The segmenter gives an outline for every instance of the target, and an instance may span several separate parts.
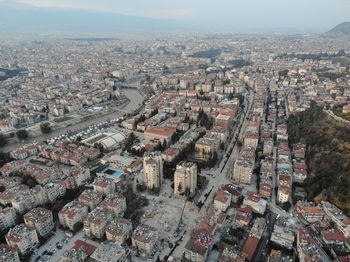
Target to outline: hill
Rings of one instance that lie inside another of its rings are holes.
[[[106,12],[67,8],[57,8],[51,7],[45,8],[41,8],[19,2],[1,1],[0,16],[0,31],[9,33],[28,32],[45,32],[47,31],[80,33],[101,32],[129,32],[158,31],[173,30],[181,28],[182,24],[171,20],[163,19],[156,19]]]
[[[350,22],[346,22],[339,24],[324,34],[324,36],[329,37],[337,37],[350,36]]]
[[[313,102],[310,108],[305,111],[290,116],[288,120],[288,129],[289,139],[291,144],[300,142],[306,144],[307,151],[306,154],[306,160],[310,175],[303,183],[308,194],[308,199],[317,201],[324,200],[328,200],[344,210],[350,216],[350,146],[350,127],[342,125],[329,117],[322,109]]]

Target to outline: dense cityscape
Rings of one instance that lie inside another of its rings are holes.
[[[235,262],[254,261],[332,261],[349,262],[350,258],[350,37],[332,38],[310,34],[295,35],[185,34],[170,36],[127,39],[92,38],[47,39],[40,41],[0,41],[0,144],[1,148],[0,177],[0,261],[136,261]]]

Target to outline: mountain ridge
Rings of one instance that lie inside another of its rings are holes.
[[[350,36],[350,22],[344,22],[337,25],[330,30],[325,33],[324,32],[324,36],[329,37],[339,37]]]

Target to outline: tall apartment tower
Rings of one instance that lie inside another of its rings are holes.
[[[160,188],[162,183],[163,175],[163,160],[160,151],[157,151],[153,152],[146,152],[144,155],[143,161],[144,175],[144,181],[147,187],[152,189],[153,188]]]
[[[195,191],[197,183],[197,164],[192,162],[182,161],[176,166],[176,170],[174,174],[174,194],[181,194],[185,193],[186,189],[191,193]]]

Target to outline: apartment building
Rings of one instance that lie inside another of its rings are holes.
[[[51,211],[40,207],[33,209],[25,214],[23,218],[26,225],[33,227],[34,227],[39,235],[44,237],[46,236],[53,230],[54,226],[53,220],[53,216]]]
[[[107,194],[104,200],[98,205],[104,207],[108,209],[112,212],[114,216],[118,216],[122,217],[126,209],[126,198],[123,196],[116,193],[110,193],[112,194]]]
[[[35,228],[27,225],[25,224],[20,224],[18,225],[17,225],[13,228],[9,230],[9,231],[5,236],[6,241],[8,245],[12,247],[17,249],[21,255],[27,254],[29,252],[38,246],[39,242],[37,234]]]
[[[105,195],[116,192],[115,191],[115,184],[114,179],[103,176],[97,176],[94,181],[93,184],[93,189],[94,191],[102,193],[104,195]]]
[[[245,159],[237,159],[234,165],[234,170],[232,180],[236,183],[251,184],[251,180],[254,167],[254,161]]]
[[[86,236],[91,237],[95,237],[99,239],[103,238],[105,234],[105,229],[108,223],[112,220],[113,216],[112,212],[106,208],[102,207],[97,207],[88,214],[84,221],[84,232]]]
[[[0,261],[7,262],[20,262],[19,256],[16,248],[10,246],[5,244],[0,244]]]
[[[221,189],[215,197],[214,200],[214,207],[216,210],[220,210],[224,212],[230,207],[231,203],[231,195],[228,191]]]
[[[205,231],[201,231],[201,232],[192,235],[190,239],[187,243],[185,247],[185,258],[190,261],[193,262],[202,262],[206,261],[207,257],[213,241],[214,235],[211,234]]]
[[[79,222],[83,222],[88,213],[88,207],[84,204],[80,202],[76,201],[71,201],[73,202],[68,203],[59,211],[58,216],[60,224],[64,227],[65,227],[69,228],[72,232],[74,229],[74,225]]]
[[[149,152],[145,153],[143,160],[144,176],[144,181],[147,187],[150,188],[160,188],[162,183],[163,175],[163,158],[162,160],[161,152],[157,151],[153,152]]]
[[[14,208],[12,207],[6,207],[8,208],[1,209],[0,212],[0,231],[3,232],[10,228],[16,224],[16,212]]]
[[[106,236],[107,240],[115,241],[116,243],[121,244],[125,243],[126,239],[131,235],[132,229],[132,222],[126,219],[122,218],[115,218],[110,222],[106,228]]]
[[[138,248],[138,249],[146,254],[151,254],[155,246],[158,241],[158,234],[157,229],[153,227],[146,224],[140,224],[134,231],[132,235],[132,245],[134,248]]]
[[[103,198],[103,194],[99,192],[89,189],[87,189],[83,191],[78,198],[78,201],[84,204],[88,207],[90,211],[97,207],[97,205],[101,202]]]
[[[197,164],[195,163],[184,160],[177,165],[176,168],[174,175],[174,194],[178,194],[177,195],[185,193],[188,190],[189,193],[194,193],[196,188],[197,182]]]

